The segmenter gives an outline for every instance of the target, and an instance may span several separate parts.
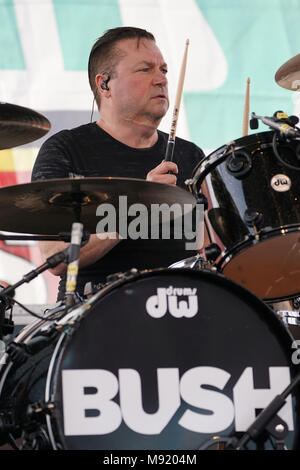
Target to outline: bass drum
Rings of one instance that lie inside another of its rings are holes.
[[[289,332],[269,307],[247,290],[219,274],[181,269],[161,269],[126,275],[105,287],[85,303],[78,306],[59,320],[48,319],[22,332],[12,349],[25,352],[22,365],[19,356],[8,351],[6,364],[1,373],[1,397],[2,422],[11,423],[2,429],[2,443],[13,439],[25,448],[132,450],[142,449],[193,450],[203,448],[215,437],[227,439],[231,436],[241,437],[255,419],[256,415],[290,384],[298,369],[291,360],[294,350]],[[299,395],[295,390],[277,415],[289,428],[284,441],[287,449],[299,449]],[[247,449],[273,449],[276,443],[265,430],[256,442],[250,440]]]
[[[246,136],[221,147],[202,160],[195,170],[192,178],[193,192],[199,194],[200,188],[208,201],[208,209],[206,213],[206,224],[211,240],[219,245],[222,253],[216,261],[216,268],[227,277],[249,289],[257,296],[270,302],[285,300],[296,296],[300,289],[300,143],[294,140],[290,142],[279,140],[274,132],[264,132]]]

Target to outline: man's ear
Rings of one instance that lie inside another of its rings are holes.
[[[110,76],[108,73],[104,72],[105,73],[98,74],[96,75],[95,80],[97,88],[98,93],[104,94],[102,93],[104,92],[111,91],[108,85],[109,79],[110,81]]]

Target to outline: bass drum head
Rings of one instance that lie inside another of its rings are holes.
[[[252,423],[259,411],[267,406],[274,397],[286,388],[298,370],[291,360],[292,352],[292,337],[270,308],[244,288],[218,274],[179,269],[175,270],[165,269],[141,273],[121,283],[116,283],[101,293],[96,303],[80,321],[79,327],[69,331],[55,359],[56,366],[50,373],[49,398],[54,402],[56,408],[50,431],[65,449],[156,449],[199,449],[214,436],[241,436]],[[299,417],[296,405],[299,395],[289,396],[279,415],[290,427],[285,443],[288,449],[297,448],[299,443],[298,433]],[[265,448],[272,448],[272,442],[263,433],[261,444]],[[256,448],[256,443],[252,442],[249,448]]]
[[[299,229],[295,232],[290,232],[281,236],[274,236],[241,250],[231,257],[229,262],[225,262],[221,269],[225,276],[239,283],[261,298],[269,302],[275,302],[279,299],[288,299],[294,297],[299,290],[299,278],[300,274],[299,259]]]

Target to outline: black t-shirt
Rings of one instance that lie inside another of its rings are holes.
[[[148,172],[157,166],[164,159],[168,137],[165,133],[158,131],[158,139],[154,146],[140,149],[132,148],[116,140],[102,129],[95,123],[91,123],[69,130],[64,130],[50,137],[42,146],[37,157],[32,173],[32,181],[54,178],[67,178],[76,175],[87,177],[120,177],[145,179]],[[166,267],[175,262],[193,255],[195,252],[186,250],[185,239],[158,240],[146,239],[132,240],[128,238],[120,242],[109,252],[95,263],[79,270],[77,285],[78,292],[82,295],[85,283],[89,281],[104,282],[108,274],[127,271],[133,267],[140,269],[148,269],[160,267]],[[191,177],[194,169],[204,155],[201,149],[194,144],[180,138],[176,138],[173,160],[178,166],[177,185],[186,189],[185,180]],[[65,286],[65,275],[60,281],[59,300],[63,297]]]

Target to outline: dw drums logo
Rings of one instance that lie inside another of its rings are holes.
[[[273,176],[271,180],[271,186],[275,191],[280,192],[285,192],[290,190],[291,186],[291,180],[287,175],[283,174],[278,174],[274,176]]]
[[[183,318],[181,317],[191,318],[195,316],[198,311],[198,307],[197,288],[181,288],[170,286],[167,288],[157,288],[157,294],[148,298],[146,304],[146,310],[149,315],[154,318],[162,318],[168,311],[174,318]],[[184,295],[185,299],[181,299]]]
[[[256,418],[257,410],[263,409],[290,384],[290,374],[289,367],[268,367],[269,388],[254,388],[253,367],[246,367],[232,388],[230,397],[223,390],[231,378],[231,374],[221,368],[202,366],[189,369],[180,377],[178,368],[157,368],[157,411],[149,413],[144,410],[141,376],[137,370],[126,368],[118,370],[118,377],[108,370],[98,369],[62,370],[62,380],[64,431],[66,436],[91,435],[104,435],[116,431],[123,421],[131,431],[145,435],[159,435],[177,414],[176,420],[178,427],[193,432],[206,434],[222,432],[233,424],[236,432],[245,432]],[[286,422],[290,431],[294,430],[292,400],[288,397],[285,404],[277,414]],[[181,413],[179,409],[182,401],[185,403]],[[116,400],[119,392],[119,404]]]

